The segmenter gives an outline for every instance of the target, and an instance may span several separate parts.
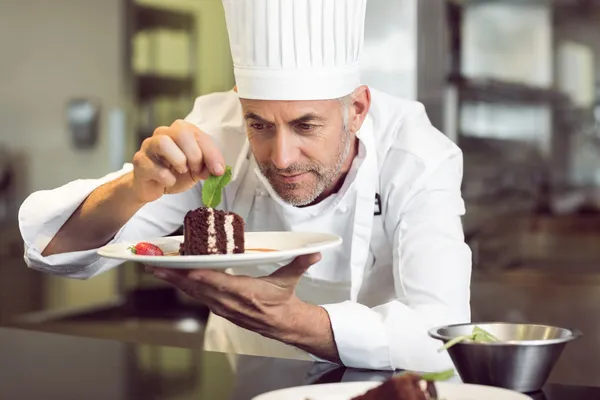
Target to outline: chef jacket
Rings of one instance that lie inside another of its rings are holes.
[[[198,97],[186,120],[213,136],[227,163],[234,166],[234,180],[225,188],[220,208],[239,213],[246,221],[246,231],[318,231],[336,234],[344,238],[341,246],[323,252],[322,260],[311,267],[301,279],[296,292],[300,299],[321,306],[327,311],[341,361],[348,367],[389,370],[401,368],[439,370],[453,366],[446,352],[437,352],[442,343],[428,336],[428,330],[441,325],[470,322],[471,252],[465,241],[460,217],[466,212],[461,190],[463,169],[461,149],[432,126],[421,103],[396,98],[372,89],[372,105],[359,133],[359,151],[340,190],[317,204],[299,209],[282,201],[256,167],[245,133],[242,108],[234,90]],[[119,265],[122,261],[98,257],[96,249],[45,256],[40,255],[60,228],[90,193],[100,186],[132,170],[131,163],[99,179],[79,179],[52,190],[43,190],[31,194],[20,208],[19,223],[25,246],[25,260],[29,268],[68,278],[89,279]],[[133,242],[167,235],[180,229],[185,213],[202,205],[200,183],[184,193],[166,195],[140,209],[117,233],[111,242]],[[258,276],[272,272],[278,265],[261,265],[251,268],[232,269],[230,273]],[[243,349],[245,341],[238,336],[238,351],[250,354],[264,354],[267,350],[255,352]]]

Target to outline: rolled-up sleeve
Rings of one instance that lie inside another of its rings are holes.
[[[30,195],[21,206],[19,213],[19,225],[25,248],[24,258],[30,268],[57,275],[80,279],[87,279],[113,268],[123,262],[99,257],[96,249],[86,251],[58,254],[45,257],[40,254],[68,219],[95,189],[133,170],[133,166],[128,163],[120,170],[98,179],[83,179],[74,181],[55,189],[39,191]],[[193,109],[185,119],[213,137],[220,147],[227,163],[236,160],[245,140],[240,104],[236,93],[229,91],[209,94],[197,98]],[[201,206],[201,183],[194,188],[179,194],[163,196],[158,200],[148,204],[138,211],[116,234],[110,243],[152,238],[167,235],[177,230],[181,226],[186,212]]]
[[[394,369],[410,369],[422,371],[433,371],[451,368],[453,364],[446,352],[437,352],[442,343],[429,337],[428,332],[431,328],[443,325],[470,321],[471,252],[464,240],[461,218],[465,211],[460,191],[462,176],[462,156],[456,156],[448,159],[413,185],[410,194],[400,207],[394,207],[399,213],[393,237],[394,250],[393,261],[394,285],[397,299],[372,308],[352,301],[322,306],[328,311],[336,343],[342,362],[349,367],[387,370]]]
[[[96,249],[58,254],[47,256],[41,254],[62,226],[93,191],[104,184],[116,179],[132,170],[132,164],[126,164],[122,169],[98,179],[77,180],[55,189],[35,192],[26,199],[19,210],[19,227],[25,246],[24,259],[29,268],[56,275],[78,279],[87,279],[120,265],[122,261],[99,257]],[[201,205],[201,197],[197,188],[179,194],[163,196],[158,200],[143,207],[120,229],[110,242],[132,241],[167,235],[175,231],[180,227],[186,212]]]

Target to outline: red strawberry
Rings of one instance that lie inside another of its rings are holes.
[[[153,244],[146,242],[140,242],[134,246],[128,247],[134,254],[146,256],[160,256],[164,255],[163,251],[157,246]]]

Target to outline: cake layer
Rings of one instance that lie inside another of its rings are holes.
[[[184,242],[180,249],[180,253],[184,255],[198,255],[242,253],[245,251],[244,232],[244,221],[240,216],[234,213],[203,207],[187,213],[184,220]]]

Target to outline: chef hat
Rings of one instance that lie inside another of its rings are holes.
[[[238,93],[241,98],[269,100],[314,100],[339,98],[351,93],[360,85],[359,60],[363,45],[365,8],[367,0],[223,0]]]

